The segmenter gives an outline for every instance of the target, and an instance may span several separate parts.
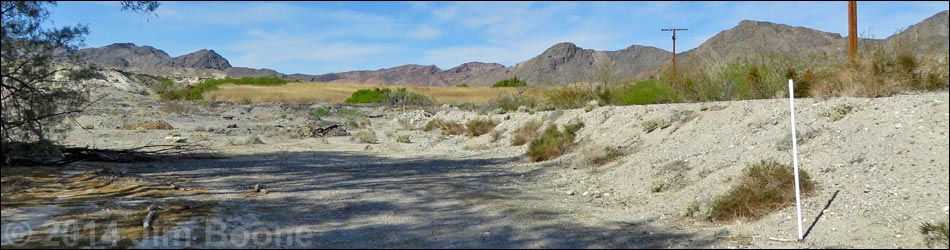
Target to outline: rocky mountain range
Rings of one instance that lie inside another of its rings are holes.
[[[444,71],[435,65],[405,65],[391,68],[333,73],[319,75],[297,74],[285,74],[269,69],[256,69],[232,66],[226,59],[212,50],[201,50],[173,58],[163,51],[150,46],[139,46],[129,43],[119,43],[97,48],[81,49],[83,62],[101,66],[138,69],[139,73],[171,71],[186,75],[191,74],[198,77],[249,77],[270,76],[306,82],[349,82],[391,85],[448,86],[463,84],[474,86],[485,86],[507,78],[517,77],[531,84],[547,83],[560,84],[590,80],[597,69],[609,65],[616,77],[622,79],[640,75],[654,73],[670,61],[672,53],[658,48],[635,45],[616,51],[599,51],[581,48],[572,43],[566,42],[554,45],[536,57],[509,67],[497,63],[469,62]],[[743,20],[736,27],[720,32],[696,48],[677,54],[678,61],[688,62],[700,58],[728,58],[752,52],[809,54],[832,58],[847,55],[847,38],[835,33],[830,33],[804,27],[798,27],[759,21]],[[865,44],[900,39],[913,41],[918,53],[948,53],[948,11],[943,11],[884,40],[862,39]]]

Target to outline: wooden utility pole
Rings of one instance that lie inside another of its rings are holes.
[[[675,43],[676,39],[676,31],[685,31],[689,29],[683,28],[668,28],[666,29],[661,29],[661,31],[673,32],[672,33],[673,48],[672,63],[672,67],[674,74],[676,69],[675,65],[676,49]]]
[[[849,33],[848,43],[849,49],[849,59],[851,63],[855,62],[857,55],[857,46],[858,42],[857,35],[857,18],[856,1],[848,1],[848,11]]]

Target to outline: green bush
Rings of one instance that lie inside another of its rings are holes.
[[[495,83],[492,87],[523,87],[527,86],[527,83],[521,80],[516,77],[513,77],[513,78],[502,80]]]
[[[319,108],[315,108],[310,114],[312,117],[319,118],[326,117],[330,115],[331,113],[329,109],[322,107],[317,107]]]
[[[653,131],[658,128],[660,129],[664,129],[672,125],[671,121],[667,119],[652,119],[654,120],[649,120],[645,121],[641,124],[644,130],[644,132],[649,133]]]
[[[516,111],[519,107],[524,106],[528,108],[534,108],[538,104],[537,100],[530,97],[524,95],[514,94],[504,94],[490,101],[488,106],[492,109],[501,109],[505,111]]]
[[[756,219],[784,208],[795,201],[794,184],[794,171],[792,167],[772,161],[762,161],[751,165],[744,170],[744,174],[739,184],[731,189],[725,194],[714,199],[710,213],[711,218],[718,220],[728,220],[736,218],[747,218]],[[807,172],[800,169],[799,175],[802,195],[808,195],[814,192],[815,184]]]
[[[609,103],[615,105],[641,105],[652,104],[671,103],[678,102],[679,98],[671,87],[667,86],[660,82],[655,80],[644,80],[628,86],[621,87],[616,90],[610,91]]]
[[[228,77],[223,79],[207,79],[198,84],[180,89],[167,91],[160,94],[160,98],[164,100],[199,100],[203,99],[203,93],[210,91],[217,90],[220,85],[229,83],[239,85],[273,86],[282,85],[287,83],[287,81],[276,77],[262,77],[256,78],[246,77],[237,79]]]
[[[469,121],[466,125],[467,129],[467,136],[472,137],[479,136],[490,132],[497,126],[498,122],[493,120],[487,119],[483,120],[479,119]]]
[[[380,103],[390,105],[428,105],[433,103],[429,98],[419,94],[407,91],[405,88],[400,88],[394,91],[388,88],[381,89],[377,88],[375,89],[361,89],[354,92],[351,97],[345,100],[345,103],[355,104],[364,103]]]
[[[410,143],[410,137],[407,135],[401,135],[397,137],[396,142],[401,143]]]
[[[575,123],[569,127],[567,125],[564,132],[558,130],[555,125],[549,125],[542,133],[539,137],[529,143],[527,154],[532,161],[537,162],[553,159],[564,153],[573,143],[575,136],[574,132],[583,127],[583,123]]]
[[[362,143],[368,143],[373,144],[377,142],[377,140],[376,133],[373,131],[368,129],[364,129],[359,131],[355,134],[353,138]]]
[[[941,243],[945,249],[950,245],[950,227],[948,227],[948,222],[941,222],[937,224],[933,224],[928,222],[924,222],[919,228],[919,232],[925,236],[928,247],[932,247],[936,243]]]

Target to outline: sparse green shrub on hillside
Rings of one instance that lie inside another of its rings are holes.
[[[742,218],[757,219],[784,208],[795,201],[794,188],[794,171],[792,167],[773,161],[762,161],[758,163],[752,164],[745,169],[739,184],[735,186],[726,193],[714,199],[710,213],[711,218],[715,220],[730,220],[736,218]],[[799,169],[802,196],[812,194],[815,188],[815,184],[806,171]]]
[[[514,77],[512,78],[506,79],[499,81],[492,85],[492,87],[523,87],[528,86],[526,82],[517,78],[518,77]]]
[[[583,127],[583,123],[574,123],[570,126],[565,126],[565,131],[559,131],[555,125],[549,125],[542,133],[539,137],[529,143],[527,154],[532,161],[538,162],[556,158],[565,152],[573,143],[576,131]]]

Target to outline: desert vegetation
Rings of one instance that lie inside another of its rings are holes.
[[[494,120],[488,119],[474,119],[476,120],[471,120],[466,124],[467,130],[467,136],[474,137],[489,133],[494,130],[495,126],[497,126],[498,122]]]
[[[757,219],[784,208],[795,202],[795,194],[788,190],[794,190],[794,172],[792,167],[773,161],[762,161],[749,165],[743,172],[743,176],[739,179],[739,183],[727,192],[714,200],[710,212],[711,219],[720,220],[727,220],[738,218]],[[815,190],[815,185],[807,171],[799,169],[801,193],[805,196],[812,194]]]
[[[517,78],[518,77],[514,77],[512,78],[506,79],[499,81],[492,85],[492,87],[498,88],[499,87],[523,87],[528,86],[526,82]]]
[[[948,227],[948,222],[944,221],[936,224],[928,222],[924,222],[919,228],[919,232],[924,235],[928,247],[932,247],[935,245],[941,245],[946,249],[950,244],[950,227]]]
[[[561,155],[573,145],[577,130],[578,131],[584,127],[584,122],[576,121],[565,125],[563,131],[559,130],[556,125],[552,124],[547,127],[538,137],[529,143],[527,154],[530,160],[536,162],[544,161],[556,158]]]
[[[286,80],[274,77],[261,77],[253,78],[249,77],[237,78],[231,78],[227,77],[222,79],[207,79],[195,85],[186,87],[179,89],[169,90],[165,89],[160,95],[161,99],[166,100],[201,100],[205,97],[202,95],[206,92],[216,90],[223,84],[245,85],[258,86],[277,86],[287,84]]]
[[[344,103],[346,99],[351,98],[353,93],[361,89],[382,89],[388,86],[356,83],[288,83],[280,86],[227,85],[219,86],[217,90],[205,93],[206,100],[211,100],[233,102],[237,103],[247,99],[255,103],[270,102],[309,103],[319,102],[334,103]],[[406,91],[422,95],[431,99],[434,104],[449,104],[458,105],[466,103],[484,104],[503,94],[516,92],[517,88],[462,87],[435,87],[405,86]]]

